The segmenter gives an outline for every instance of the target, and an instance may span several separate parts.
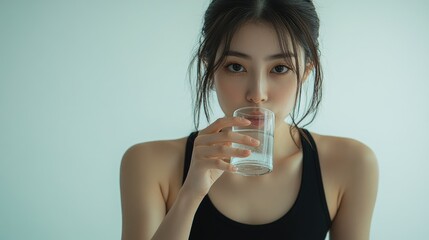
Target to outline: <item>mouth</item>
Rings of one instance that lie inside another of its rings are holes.
[[[263,115],[258,115],[260,116],[251,116],[246,118],[250,121],[251,121],[251,125],[259,128],[262,127],[263,127],[264,123],[264,119],[265,120]]]
[[[243,117],[249,120],[251,123],[248,127],[255,129],[261,129],[265,127],[265,121],[269,119],[270,118],[272,113],[270,109],[259,106],[251,106],[247,107],[242,107],[236,110],[236,111],[240,110]]]

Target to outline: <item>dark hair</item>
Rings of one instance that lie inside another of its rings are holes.
[[[304,132],[297,126],[308,116],[313,113],[312,119],[305,126],[311,123],[315,119],[322,95],[322,72],[319,58],[320,54],[318,41],[319,31],[319,19],[312,1],[310,0],[213,0],[206,11],[199,41],[199,46],[190,64],[189,71],[191,71],[194,63],[197,62],[196,93],[194,104],[194,125],[196,130],[198,129],[202,105],[208,122],[210,122],[210,91],[213,87],[213,77],[214,73],[224,60],[225,56],[229,49],[231,40],[234,34],[240,26],[247,22],[252,21],[266,22],[272,24],[276,31],[283,53],[288,50],[287,40],[288,36],[290,37],[293,53],[297,53],[298,45],[304,49],[305,59],[305,63],[310,63],[313,67],[314,82],[312,99],[307,106],[307,111],[303,114],[302,118],[296,121],[296,112],[299,112],[301,105],[301,99],[302,85],[300,77],[299,61],[298,56],[295,60],[294,69],[297,75],[298,86],[292,116],[291,114],[292,124],[290,134],[295,127],[302,133]],[[224,44],[222,56],[216,61],[216,54],[222,42]],[[292,59],[284,59],[290,62]]]

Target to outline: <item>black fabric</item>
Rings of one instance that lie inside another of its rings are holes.
[[[183,184],[186,178],[187,174],[189,170],[192,154],[195,138],[197,137],[198,133],[199,132],[192,132],[189,136],[187,140],[185,155],[184,168],[183,175],[183,179],[182,184]]]
[[[318,155],[316,145],[310,133],[305,129],[303,129],[309,141],[308,143],[302,135],[301,139],[303,154],[303,163],[301,183],[300,189],[296,200],[294,204],[286,214],[277,220],[271,223],[258,225],[252,225],[240,223],[228,218],[218,211],[212,203],[208,195],[202,201],[194,217],[193,223],[189,239],[270,239],[307,240],[324,240],[331,226],[331,222],[324,192]],[[185,158],[184,179],[186,178],[191,159],[194,141],[199,132],[194,132],[190,134],[187,142]]]

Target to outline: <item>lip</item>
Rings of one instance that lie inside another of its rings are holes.
[[[265,114],[261,112],[253,112],[249,114],[251,118],[252,117],[259,118],[260,116],[264,116]]]
[[[265,118],[264,120],[263,115],[260,116],[262,117],[255,116],[247,117],[247,118],[251,123],[251,125],[256,127],[260,127],[264,126]]]
[[[264,125],[264,121],[262,120],[251,120],[251,126],[257,127],[258,128],[262,128]]]
[[[258,128],[259,129],[264,127],[267,114],[266,110],[267,111],[272,111],[268,108],[267,108],[260,106],[246,106],[248,107],[243,107],[239,108],[243,113],[243,117],[247,119],[251,122],[250,126],[254,128]]]
[[[266,107],[258,106],[250,106],[246,107],[243,107],[248,109],[248,114],[255,115],[265,115],[266,113],[266,111],[271,111],[270,108]]]

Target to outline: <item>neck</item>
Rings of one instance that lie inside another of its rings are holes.
[[[290,129],[290,125],[285,122],[280,122],[282,123],[277,123],[274,134],[274,146],[273,159],[283,159],[288,157],[294,154],[299,151],[301,146],[299,133],[297,129],[293,129],[291,137]],[[296,144],[298,144],[298,148]]]

